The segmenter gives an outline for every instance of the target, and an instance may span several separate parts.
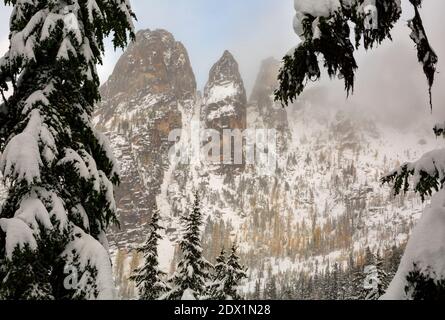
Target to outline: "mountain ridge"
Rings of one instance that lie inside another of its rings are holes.
[[[141,263],[136,249],[145,239],[147,225],[154,211],[159,210],[164,231],[159,246],[160,267],[167,273],[173,272],[179,255],[177,243],[181,236],[180,216],[187,212],[195,189],[201,196],[205,221],[202,232],[203,253],[212,263],[223,247],[228,248],[234,241],[238,243],[243,262],[248,268],[248,278],[241,289],[248,296],[258,291],[264,291],[271,282],[284,283],[289,279],[329,274],[329,270],[347,268],[351,261],[362,266],[368,248],[377,255],[391,247],[403,247],[428,201],[424,203],[412,191],[394,198],[388,186],[382,186],[380,178],[403,161],[412,160],[441,144],[433,137],[415,132],[405,133],[383,126],[357,111],[329,106],[326,91],[321,87],[309,90],[291,106],[285,109],[273,98],[279,62],[270,57],[262,62],[254,87],[248,98],[236,58],[226,50],[209,72],[209,78],[202,95],[198,91],[192,66],[185,46],[166,30],[139,30],[135,41],[122,55],[109,79],[100,89],[103,99],[97,106],[94,117],[94,125],[108,137],[121,170],[121,185],[114,190],[121,228],[113,228],[108,235],[114,263],[115,278],[121,298],[133,298],[138,295],[128,278],[133,268]],[[194,139],[193,125],[196,121],[205,129],[213,129],[220,134],[225,129],[277,129],[277,167],[273,175],[260,175],[254,165],[210,164],[195,158],[187,163],[171,161],[170,152],[174,146],[189,147]],[[8,190],[0,183],[0,204]],[[175,131],[181,132],[172,141],[171,133]]]

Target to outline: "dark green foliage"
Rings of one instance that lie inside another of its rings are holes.
[[[13,88],[13,95],[0,105],[0,153],[5,154],[9,147],[16,150],[23,146],[14,144],[15,138],[26,135],[37,143],[37,154],[28,154],[29,150],[21,150],[23,157],[38,164],[38,174],[27,180],[20,171],[15,158],[10,160],[6,154],[1,168],[8,188],[8,196],[0,212],[0,221],[6,222],[17,217],[17,212],[27,200],[39,200],[53,228],[29,225],[37,244],[36,251],[27,246],[21,250],[18,245],[11,258],[6,256],[6,231],[0,228],[0,296],[6,299],[77,299],[97,297],[99,293],[94,283],[98,270],[91,263],[81,267],[77,260],[89,259],[74,252],[65,252],[66,248],[83,236],[86,241],[96,241],[99,245],[109,225],[117,222],[113,188],[119,181],[117,169],[104,139],[93,127],[91,121],[95,103],[100,99],[99,90],[100,83],[95,68],[104,52],[104,38],[112,34],[114,46],[123,47],[134,37],[131,20],[134,15],[126,0],[96,0],[97,7],[91,11],[87,1],[83,0],[56,1],[52,0],[26,1],[5,0],[5,4],[14,6],[10,22],[10,50],[0,61],[0,92]],[[68,264],[78,269],[79,278],[85,275],[84,288],[70,289],[63,286],[64,268]],[[78,23],[72,25],[65,19],[71,14]],[[68,261],[67,255],[73,255],[77,261]],[[13,160],[12,169],[4,164]],[[70,50],[64,50],[68,42]]]
[[[417,175],[416,183],[413,188],[421,197],[423,202],[427,197],[431,197],[434,193],[442,189],[445,183],[445,179],[439,171],[435,163],[437,161],[434,156],[434,151],[428,155],[432,158],[428,161],[432,161],[434,166],[434,172],[422,168],[422,166],[418,166],[414,163],[407,163],[398,168],[381,179],[382,184],[391,184],[395,195],[408,192],[411,186],[410,181],[413,175]],[[443,125],[436,125],[433,130],[437,137],[444,135]]]
[[[423,23],[422,19],[419,12],[419,8],[422,4],[422,0],[410,0],[411,4],[414,6],[415,14],[414,18],[409,21],[408,25],[412,32],[410,36],[412,40],[413,40],[417,47],[418,61],[423,65],[423,69],[428,81],[429,88],[430,104],[432,109],[432,87],[434,83],[435,76],[436,70],[436,66],[438,62],[438,57],[435,53],[429,42]]]
[[[433,129],[436,136],[436,137],[440,137],[441,136],[445,138],[445,124],[436,124],[434,128]]]
[[[143,254],[144,260],[143,266],[133,271],[134,275],[130,277],[130,280],[135,281],[139,291],[139,296],[140,300],[155,300],[161,297],[168,289],[168,287],[163,279],[167,275],[159,269],[158,256],[157,247],[158,249],[158,241],[162,238],[159,233],[162,228],[159,224],[159,212],[155,210],[148,228],[148,236],[145,244],[140,248],[137,251]]]
[[[212,300],[226,300],[225,287],[224,280],[227,274],[227,262],[226,253],[224,249],[222,249],[221,253],[216,259],[216,263],[214,267],[214,272],[213,277],[208,289],[208,298]]]
[[[409,191],[410,185],[410,179],[415,173],[415,168],[410,164],[404,164],[398,169],[394,171],[388,175],[382,178],[382,183],[392,184],[394,193],[394,195]],[[427,196],[432,196],[433,193],[439,191],[443,186],[445,182],[445,178],[441,178],[439,173],[436,169],[434,174],[428,173],[424,171],[420,171],[419,174],[420,178],[414,188],[415,191],[420,194],[423,202]]]
[[[172,280],[169,284],[171,288],[163,298],[169,300],[180,300],[186,291],[192,293],[197,300],[202,298],[205,295],[206,285],[210,278],[210,272],[214,267],[203,257],[200,236],[200,230],[202,223],[201,203],[198,194],[196,193],[191,212],[182,216],[183,225],[184,227],[183,236],[179,244],[182,256]]]
[[[441,301],[445,301],[445,279],[435,280],[434,272],[429,270],[425,271],[421,271],[419,267],[415,263],[414,265],[413,271],[410,272],[407,277],[408,284],[405,289],[406,294],[414,300]]]
[[[238,292],[238,288],[240,284],[243,279],[247,278],[246,271],[245,267],[241,266],[239,257],[237,253],[237,246],[235,242],[232,247],[227,263],[227,273],[225,281],[225,293],[226,297],[230,297],[231,300],[241,300],[241,297]]]
[[[324,18],[320,18],[319,26],[321,33],[319,38],[313,40],[312,28],[312,24],[316,18],[308,16],[304,22],[305,36],[308,40],[299,45],[294,52],[293,56],[286,56],[284,59],[284,65],[279,75],[280,89],[276,91],[276,100],[280,100],[283,103],[292,102],[296,97],[302,93],[308,81],[316,81],[320,79],[321,73],[318,62],[318,54],[324,55],[324,65],[330,77],[334,77],[340,75],[344,78],[345,83],[345,87],[348,92],[353,90],[355,70],[358,68],[353,54],[354,48],[349,38],[350,30],[348,23],[344,20],[340,14],[336,14],[330,22]]]
[[[316,53],[313,50],[311,44],[302,44],[295,49],[293,56],[287,55],[283,58],[284,63],[283,68],[278,77],[280,84],[280,90],[275,92],[276,100],[279,100],[285,104],[290,102],[292,103],[296,97],[302,93],[306,85],[307,81],[315,81],[319,79],[321,75]]]
[[[401,11],[396,2],[391,0],[379,0],[375,1],[376,17],[372,16],[372,12],[361,12],[363,1],[358,0],[350,7],[343,3],[340,9],[327,17],[314,17],[307,14],[302,22],[303,30],[302,41],[292,53],[284,57],[283,64],[279,74],[280,87],[275,92],[275,100],[280,102],[284,105],[291,103],[302,93],[309,81],[316,81],[320,79],[321,73],[318,58],[322,58],[323,66],[331,78],[336,77],[343,79],[348,96],[354,90],[354,78],[358,67],[354,56],[355,50],[359,48],[362,42],[366,50],[373,48],[387,39],[391,39],[391,31],[401,15]],[[410,36],[416,43],[418,51],[419,61],[423,64],[425,74],[428,80],[431,92],[437,62],[437,58],[429,43],[418,11],[421,1],[411,0],[416,12],[416,17],[409,23],[414,33]],[[355,44],[351,44],[351,33],[349,25],[354,24]],[[314,23],[318,28],[316,36],[314,36]],[[418,39],[419,34],[423,35]]]
[[[357,6],[363,2],[355,3],[350,12],[351,20],[355,26],[354,30],[355,34],[355,43],[357,49],[360,45],[361,40],[366,50],[371,49],[375,46],[381,44],[386,39],[392,40],[390,32],[394,27],[395,23],[399,20],[401,13],[397,5],[396,1],[377,0],[375,3],[378,15],[376,21],[368,21],[368,24],[372,24],[377,23],[376,28],[366,28],[366,17],[362,15],[357,15]]]

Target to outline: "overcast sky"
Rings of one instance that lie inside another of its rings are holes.
[[[270,56],[280,58],[292,47],[296,45],[298,40],[292,30],[293,0],[130,0],[138,18],[136,29],[152,29],[163,28],[173,33],[176,39],[184,43],[189,53],[200,89],[207,80],[209,69],[222,54],[225,49],[230,50],[238,60],[248,91],[251,89],[261,61]],[[329,89],[332,104],[344,104],[365,108],[381,116],[382,121],[393,122],[400,126],[409,126],[410,122],[434,122],[433,117],[445,117],[445,89],[445,76],[444,72],[438,74],[434,92],[435,107],[433,116],[429,113],[427,104],[428,100],[426,83],[405,23],[412,15],[412,10],[407,6],[408,0],[403,0],[405,4],[404,16],[393,33],[394,42],[387,41],[379,48],[370,53],[359,52],[357,56],[360,68],[358,73],[355,94],[350,100],[346,101],[341,81],[323,82]],[[445,26],[443,22],[445,11],[445,0],[425,0],[422,14],[431,42],[440,58],[439,73],[445,59]],[[0,53],[7,49],[8,19],[11,9],[4,6],[2,1],[0,15]],[[101,80],[105,81],[112,71],[120,52],[114,52],[108,42],[104,64],[99,69]]]

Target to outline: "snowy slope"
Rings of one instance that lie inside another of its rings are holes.
[[[198,93],[185,48],[167,32],[146,30],[138,33],[138,41],[123,55],[110,79],[102,89],[104,99],[96,115],[96,125],[109,136],[121,167],[122,183],[116,194],[122,228],[114,230],[110,236],[115,261],[116,277],[122,296],[131,297],[135,294],[127,280],[131,265],[141,263],[133,249],[144,240],[146,223],[155,209],[160,209],[165,233],[159,249],[161,267],[167,272],[172,272],[177,258],[176,244],[180,236],[179,216],[188,211],[193,189],[201,193],[205,220],[203,231],[204,255],[212,261],[223,247],[228,247],[232,241],[238,240],[244,264],[249,268],[249,278],[244,287],[245,292],[253,291],[256,281],[264,283],[269,275],[264,271],[270,268],[277,277],[287,272],[315,272],[335,263],[344,266],[351,252],[358,260],[368,246],[375,252],[396,245],[403,246],[425,205],[412,193],[393,198],[389,188],[381,185],[380,178],[399,164],[416,158],[440,144],[428,133],[421,132],[401,133],[393,129],[383,127],[355,111],[326,106],[323,89],[311,91],[286,110],[272,101],[279,63],[271,58],[264,61],[249,101],[234,56],[226,51],[212,69],[202,97]],[[278,169],[274,176],[260,176],[252,166],[214,165],[198,161],[194,150],[190,164],[173,163],[168,160],[168,151],[172,144],[167,141],[168,132],[177,128],[183,129],[178,144],[185,146],[194,146],[190,127],[197,123],[202,127],[220,131],[226,128],[274,128],[278,134]]]

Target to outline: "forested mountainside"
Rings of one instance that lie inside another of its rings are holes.
[[[101,89],[103,98],[95,113],[95,125],[109,137],[121,170],[121,184],[116,193],[120,227],[115,227],[108,235],[113,253],[115,276],[122,297],[134,297],[137,293],[128,278],[130,271],[142,261],[134,250],[146,237],[146,227],[154,210],[160,210],[162,224],[166,229],[159,250],[161,267],[171,273],[177,256],[176,244],[180,236],[179,216],[189,208],[193,189],[200,193],[206,221],[202,236],[205,256],[213,262],[223,246],[228,248],[235,239],[239,244],[243,262],[249,269],[243,292],[248,297],[277,298],[354,298],[354,293],[346,293],[341,281],[351,280],[370,255],[381,262],[389,273],[424,205],[413,193],[392,198],[390,188],[381,186],[380,177],[402,161],[415,159],[437,143],[427,132],[405,134],[393,129],[383,127],[353,110],[327,106],[323,88],[310,90],[291,106],[285,109],[272,101],[280,62],[270,58],[263,61],[252,94],[247,94],[235,57],[227,50],[210,70],[208,83],[201,94],[198,90],[186,48],[165,30],[144,30],[137,33],[137,39],[120,58],[112,75]],[[191,145],[191,123],[199,122],[201,127],[215,130],[257,128],[276,129],[278,134],[278,166],[275,175],[263,176],[251,165],[219,165],[204,163],[194,159],[188,164],[170,163],[168,153],[174,143],[167,138],[173,129],[183,129],[179,144]],[[326,283],[337,288],[334,296],[324,295]],[[307,286],[314,288],[315,293],[308,293]],[[4,189],[0,186],[0,195],[4,195]]]

